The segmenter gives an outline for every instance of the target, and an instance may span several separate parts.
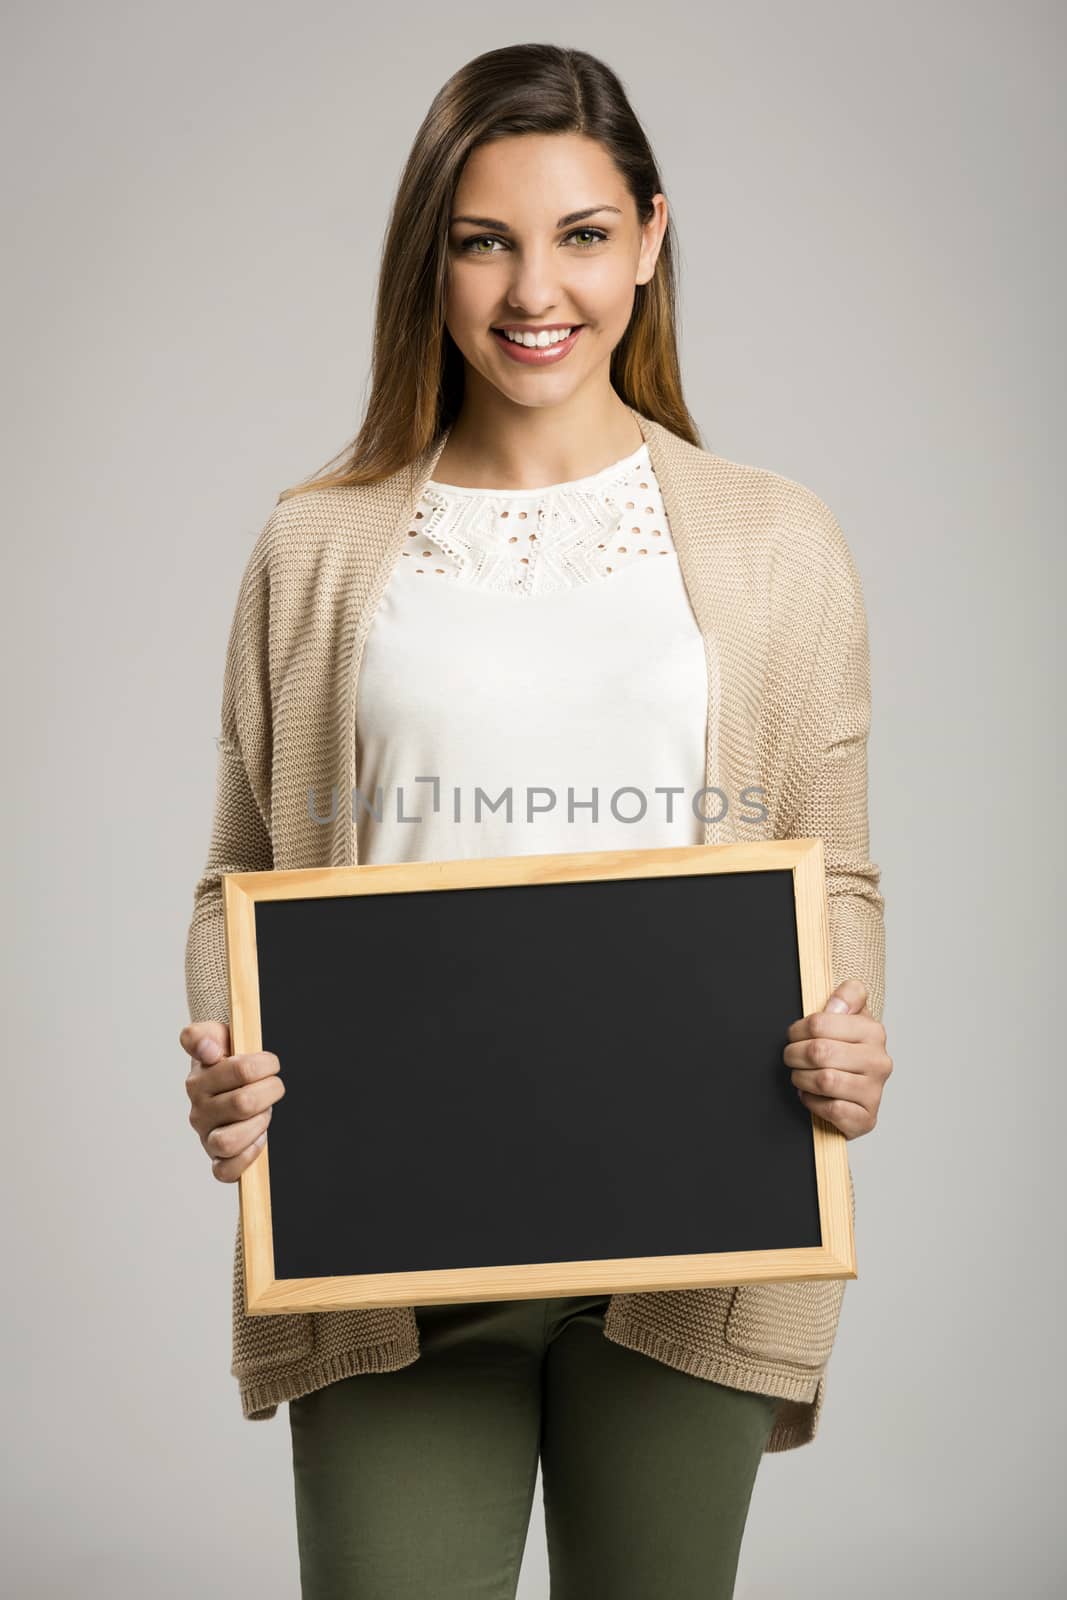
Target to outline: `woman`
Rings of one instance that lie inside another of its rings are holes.
[[[257,1156],[283,1085],[276,1055],[230,1055],[220,879],[224,871],[820,835],[825,843],[836,989],[825,1010],[791,1024],[782,1059],[803,1103],[853,1138],[873,1129],[890,1064],[882,1024],[883,904],[867,841],[868,644],[859,577],[833,515],[812,492],[772,472],[727,461],[704,449],[683,402],[675,341],[674,253],[665,197],[648,143],[613,72],[583,51],[531,44],[487,52],[442,88],[419,131],[399,189],[382,259],[371,397],[362,429],[342,461],[281,496],[247,563],[227,650],[214,829],[187,943],[191,1120],[220,1180],[233,1183]],[[234,1360],[245,1416],[264,1420],[289,1401],[302,1584],[305,1597],[514,1595],[540,1460],[554,1597],[729,1596],[760,1456],[814,1437],[843,1280],[248,1318],[239,1227],[234,1255]],[[555,807],[476,817],[467,799],[518,779],[555,793]],[[635,785],[649,802],[638,823],[589,801]],[[443,775],[464,805],[413,804],[425,775]],[[670,792],[700,793],[700,805],[663,806]],[[328,792],[354,798],[321,814]]]

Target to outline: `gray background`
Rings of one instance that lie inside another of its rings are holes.
[[[100,4],[9,4],[5,40],[5,661],[9,912],[4,921],[8,1303],[4,1321],[4,1587],[18,1597],[294,1596],[298,1586],[287,1414],[249,1426],[228,1372],[230,1267],[237,1188],[217,1184],[186,1118],[182,945],[210,823],[223,649],[244,561],[279,489],[317,467],[355,433],[365,392],[376,262],[395,179],[427,102],[449,73],[480,50],[532,38],[575,44],[603,55],[624,79],[655,146],[681,234],[683,367],[689,402],[710,448],[810,484],[841,520],[865,582],[872,646],[871,826],[888,907],[887,1026],[896,1067],[876,1132],[852,1143],[860,1275],[847,1292],[823,1424],[813,1447],[763,1459],[741,1557],[739,1597],[1040,1596],[1062,1592],[1063,1048],[1053,944],[1062,874],[1063,779],[1056,751],[1062,595],[1063,320],[1061,6],[1034,4],[616,4],[577,23],[574,6],[313,5]],[[548,1595],[539,1490],[519,1589],[523,1600]]]

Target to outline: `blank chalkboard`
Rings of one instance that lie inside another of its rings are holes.
[[[803,1108],[782,1058],[789,1023],[823,1005],[831,989],[822,844],[819,839],[235,874],[224,880],[233,1049],[276,1052],[287,1093],[274,1106],[267,1145],[240,1177],[249,1311],[301,1310],[665,1288],[778,1279],[856,1276],[843,1134]]]

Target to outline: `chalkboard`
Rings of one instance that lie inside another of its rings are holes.
[[[640,850],[533,855],[227,875],[224,885],[233,1049],[276,1052],[287,1093],[275,1104],[265,1148],[239,1179],[249,1313],[517,1298],[856,1275],[844,1136],[801,1104],[782,1056],[789,1024],[823,1005],[832,988],[821,839]]]

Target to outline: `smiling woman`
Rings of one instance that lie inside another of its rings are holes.
[[[450,224],[445,323],[465,363],[463,405],[437,468],[458,485],[490,481],[502,486],[575,478],[609,464],[634,443],[632,426],[611,383],[611,364],[634,314],[636,291],[653,280],[667,224],[667,202],[657,183],[639,207],[617,160],[603,141],[578,130],[489,139],[472,150],[460,172]]]
[[[654,155],[617,75],[589,53],[537,42],[491,51],[460,68],[432,101],[405,165],[381,258],[370,400],[356,440],[319,473],[283,492],[247,563],[226,653],[215,821],[187,940],[191,1117],[221,1181],[234,1181],[259,1156],[286,1063],[272,1055],[230,1056],[221,880],[227,872],[795,837],[824,839],[836,992],[823,1012],[792,1022],[765,1092],[800,1095],[852,1138],[873,1128],[885,1077],[882,898],[868,848],[866,792],[870,689],[865,608],[855,563],[830,509],[802,484],[705,450],[683,399],[676,342],[673,224]],[[263,1420],[289,1402],[303,1596],[514,1596],[540,1460],[553,1596],[729,1597],[760,1457],[815,1437],[844,1283],[820,1280],[554,1299],[247,1316],[240,1227],[233,1257],[233,1367],[246,1417]],[[396,818],[373,798],[443,773],[452,785]],[[620,985],[656,985],[642,961],[641,929],[618,929]],[[549,785],[559,806],[500,817],[494,796]],[[337,807],[317,826],[309,794],[370,795],[369,811]],[[596,800],[617,793],[665,797],[634,815]],[[351,950],[351,1005],[375,1009]],[[639,1191],[646,1175],[608,1162],[609,1182]],[[453,803],[458,792],[491,800],[489,819]],[[409,1203],[401,1150],[389,1206]],[[575,1004],[612,1005],[612,994],[586,994],[575,973]],[[610,1061],[575,1063],[610,1086]],[[411,1005],[419,1005],[419,951],[411,952]],[[505,1072],[509,1040],[485,1042]],[[368,1058],[358,1072],[404,1069]],[[328,1061],[318,1091],[330,1116]],[[663,1049],[690,1048],[668,1030]]]
[[[448,435],[437,471],[455,485],[528,488],[588,476],[620,459],[641,444],[630,406],[699,448],[699,435],[683,398],[676,341],[676,265],[667,199],[651,147],[616,74],[594,56],[549,45],[527,44],[486,52],[455,73],[435,96],[412,142],[383,244],[375,325],[370,399],[357,438],[319,471],[281,495],[384,481]],[[419,354],[398,361],[397,350]]]
[[[501,340],[505,352],[511,359],[534,366],[561,359],[573,348],[578,334],[585,325],[575,317],[566,322],[545,323],[503,322],[494,324],[491,331]],[[556,231],[569,230],[564,244],[581,237],[580,250],[587,251],[611,242],[612,235],[597,227],[573,228],[574,223],[603,214],[624,215],[618,206],[603,204],[582,209],[559,218],[555,225]],[[504,242],[505,249],[514,247],[514,231],[507,223],[484,217],[461,215],[452,218],[452,225],[465,224],[493,229],[496,233],[510,236]],[[461,232],[453,248],[461,255],[493,255],[495,251],[482,252],[477,246],[502,242],[489,235],[468,235]],[[548,153],[555,154],[559,147],[555,143]]]

